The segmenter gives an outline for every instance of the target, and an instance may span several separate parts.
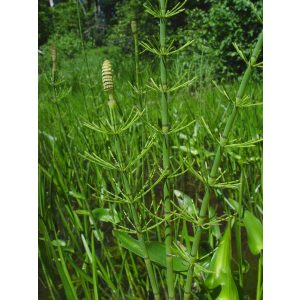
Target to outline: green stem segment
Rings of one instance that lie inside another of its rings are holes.
[[[160,296],[158,287],[153,268],[146,246],[144,235],[142,232],[142,230],[137,211],[134,204],[129,204],[129,208],[133,217],[134,225],[137,231],[137,235],[144,254],[143,258],[145,263],[150,282],[154,296],[155,300],[160,300]],[[115,144],[115,149],[118,156],[121,161],[122,159],[122,154],[119,137],[117,135],[114,140]],[[132,195],[130,185],[126,176],[123,172],[122,174],[122,178],[127,195]],[[115,105],[111,105],[110,107],[111,119],[111,123],[114,125],[116,120],[114,112]],[[110,101],[114,101],[112,93],[110,95]]]
[[[260,253],[258,267],[258,274],[257,285],[256,296],[256,300],[260,300],[261,299],[262,291],[262,274],[263,258],[262,253]]]
[[[211,196],[212,188],[207,185],[206,190],[201,207],[200,212],[200,223],[197,228],[192,247],[191,254],[191,264],[188,270],[184,293],[184,300],[190,299],[191,293],[192,282],[194,269],[194,263],[196,259],[202,232],[202,225],[207,212],[208,207]],[[209,177],[210,184],[213,184],[217,176],[223,151],[223,149],[226,144],[235,119],[239,108],[235,105],[228,119],[224,130],[221,138],[221,142],[218,147],[216,153],[212,168]],[[255,64],[260,53],[262,48],[263,34],[261,33],[258,38],[258,39],[247,68],[244,74],[238,91],[236,97],[237,102],[243,98],[248,83],[253,69],[253,65]]]
[[[140,82],[140,78],[139,61],[139,57],[138,38],[138,32],[137,25],[136,21],[132,21],[131,24],[134,40],[135,64],[135,75],[136,87],[138,91],[138,98],[141,111],[143,107],[142,98],[141,87]]]
[[[174,271],[173,270],[173,258],[171,246],[172,244],[172,234],[171,225],[169,219],[171,209],[170,196],[170,191],[169,182],[167,177],[164,182],[163,189],[164,211],[165,216],[167,220],[165,224],[165,235],[166,257],[166,271],[168,294],[168,299],[171,300],[175,299]],[[166,91],[167,83],[166,57],[162,55],[160,57],[160,71],[162,92],[161,93],[161,115],[162,121],[163,143],[163,170],[168,171],[170,167],[169,154],[169,144],[168,133],[169,129],[168,116],[168,110],[167,95]],[[166,45],[166,19],[162,17],[160,19],[160,47],[162,52],[164,52]],[[159,0],[161,15],[163,16],[166,10],[166,5],[165,0]]]
[[[239,284],[242,289],[243,287],[243,262],[242,247],[241,232],[242,212],[242,207],[243,187],[243,168],[241,173],[240,180],[239,199],[239,206],[237,220],[234,225],[235,227],[235,237],[236,243],[237,259],[239,266]]]

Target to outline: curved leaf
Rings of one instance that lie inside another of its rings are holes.
[[[174,190],[174,193],[178,201],[179,206],[184,210],[190,215],[197,215],[197,208],[195,207],[193,199],[187,195],[182,192],[178,190]]]
[[[120,219],[116,210],[115,209],[103,208],[97,208],[92,211],[92,212],[95,219],[104,222],[109,222],[115,224],[119,223],[120,221]]]
[[[231,277],[231,235],[230,226],[228,226],[224,234],[216,251],[213,256],[210,264],[209,271],[212,271],[208,275],[205,281],[206,286],[211,289],[216,288],[217,286],[226,284],[230,275]]]
[[[114,235],[118,240],[121,246],[132,252],[137,255],[141,257],[144,257],[143,253],[142,248],[139,241],[133,238],[128,234],[124,232],[118,231],[114,230],[116,231],[113,231]]]
[[[259,219],[255,217],[252,213],[247,210],[246,209],[244,216],[244,224],[246,228],[248,239],[248,245],[250,250],[253,255],[258,255],[261,251],[263,248],[263,231],[262,224]]]
[[[165,268],[166,267],[165,244],[160,242],[154,241],[146,241],[146,246],[150,260],[155,263]],[[144,253],[143,253],[141,245],[139,241],[133,238],[125,232],[117,231],[115,229],[114,234],[118,240],[121,246],[125,248],[131,252],[141,257],[144,257]],[[185,272],[188,270],[189,264],[186,260],[179,256],[177,251],[174,247],[172,250],[174,255],[173,258],[173,268],[175,272]],[[195,264],[195,268],[198,267],[197,270],[202,270],[203,272],[203,267],[200,266],[200,264]]]
[[[156,241],[152,242],[146,242],[146,247],[147,247],[150,260],[164,267],[166,267],[166,257],[165,252],[166,254],[165,244],[160,242],[154,242]],[[188,270],[188,262],[187,262],[183,259],[175,254],[175,256],[173,256],[173,267],[174,271],[179,272],[184,272]],[[173,253],[177,253],[175,249],[172,249]]]
[[[239,300],[239,297],[236,285],[231,275],[230,275],[225,285],[223,283],[221,291],[219,295],[216,299],[217,300]]]

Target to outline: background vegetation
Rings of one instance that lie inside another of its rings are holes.
[[[187,61],[194,67],[194,72],[199,73],[199,62],[204,61],[208,65],[213,78],[220,78],[224,75],[232,77],[237,74],[241,74],[244,66],[243,62],[231,44],[237,41],[247,56],[261,29],[261,25],[256,16],[262,14],[262,0],[226,0],[222,1],[204,0],[188,0],[185,6],[186,10],[168,21],[168,39],[175,39],[177,44],[181,44],[187,41],[194,40],[193,44],[181,54],[183,62]],[[62,56],[71,57],[80,51],[80,40],[82,36],[87,48],[91,48],[107,46],[113,46],[123,54],[133,54],[133,49],[130,22],[136,19],[140,28],[140,40],[156,37],[158,23],[153,22],[151,15],[145,13],[143,2],[137,0],[115,1],[98,0],[82,1],[78,13],[76,1],[55,1],[56,5],[51,8],[48,0],[39,0],[39,46],[43,49],[46,45],[55,42],[59,47]],[[168,4],[171,8],[178,1],[170,0]],[[81,22],[81,33],[78,26],[78,14]]]

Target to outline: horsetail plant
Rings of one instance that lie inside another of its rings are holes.
[[[229,136],[231,130],[239,109],[241,107],[245,104],[245,100],[244,96],[246,89],[248,83],[253,69],[257,66],[256,62],[260,53],[262,48],[263,35],[264,34],[260,33],[257,42],[253,51],[250,59],[247,63],[247,68],[244,74],[234,102],[233,103],[233,108],[230,115],[227,120],[223,133],[220,139],[213,163],[211,171],[208,178],[206,186],[206,190],[201,207],[199,214],[201,220],[199,224],[195,234],[192,248],[190,253],[192,262],[190,266],[188,271],[185,285],[184,296],[184,300],[190,299],[194,268],[193,262],[196,261],[202,232],[203,231],[201,226],[205,219],[214,185],[218,176],[218,172],[224,148],[227,145]]]
[[[135,65],[135,85],[134,89],[135,91],[138,95],[138,97],[140,108],[141,110],[143,107],[142,98],[143,92],[141,86],[140,77],[139,58],[139,51],[138,32],[138,28],[136,20],[132,20],[134,21],[131,21],[131,28],[134,40],[134,45]]]
[[[133,221],[142,250],[143,254],[143,258],[146,266],[147,271],[150,281],[153,293],[156,300],[160,299],[159,291],[153,267],[149,257],[148,251],[146,246],[144,234],[142,230],[138,213],[131,197],[133,196],[130,185],[125,173],[123,171],[121,178],[124,185],[125,191],[129,200],[128,204],[131,215],[132,215]],[[116,116],[115,112],[116,104],[113,93],[114,88],[113,81],[112,72],[112,68],[111,64],[109,60],[105,60],[102,66],[102,78],[104,91],[108,94],[109,98],[108,104],[110,112],[111,120],[111,125],[113,129],[116,124]],[[121,162],[123,154],[122,153],[118,134],[116,134],[112,137],[114,140],[114,144],[116,153]]]
[[[167,44],[166,27],[167,19],[172,17],[184,11],[184,4],[187,2],[178,3],[171,9],[167,10],[167,1],[163,0],[159,0],[157,9],[149,3],[145,4],[146,12],[159,19],[159,26],[160,30],[159,39],[159,48],[155,48],[151,43],[148,44],[144,42],[140,43],[145,49],[159,57],[160,63],[160,84],[158,85],[152,79],[152,86],[149,87],[161,93],[161,98],[160,102],[161,106],[161,128],[163,148],[162,152],[163,170],[168,174],[170,171],[170,148],[169,135],[171,132],[168,108],[168,93],[176,90],[191,83],[194,79],[191,80],[182,84],[178,84],[172,87],[168,87],[167,82],[167,57],[187,47],[191,42],[186,43],[185,45],[175,50],[173,46],[173,40],[168,46]],[[170,183],[167,175],[163,183],[163,196],[165,224],[166,272],[166,278],[168,293],[168,299],[172,300],[175,299],[175,278],[173,264],[173,255],[172,250],[173,236],[171,219],[170,219],[172,210],[170,196],[171,198]],[[178,127],[176,130],[180,130]]]
[[[167,83],[166,56],[161,54],[165,51],[166,45],[166,18],[162,16],[166,13],[166,5],[165,0],[159,0],[161,16],[160,19],[160,46],[161,50],[160,61],[160,67],[161,85],[162,89],[161,94],[161,114],[162,122],[163,144],[163,170],[168,171],[170,167],[169,150],[169,139],[168,134],[169,128],[168,107],[167,92],[166,94]],[[167,273],[166,276],[167,276],[168,298],[171,300],[175,299],[175,292],[174,273],[173,268],[172,245],[172,232],[170,220],[169,218],[171,209],[170,194],[170,188],[168,178],[166,178],[163,184],[163,190],[164,210],[165,218],[167,219],[165,227],[166,260]]]
[[[52,79],[54,82],[56,73],[57,67],[57,49],[55,45],[53,44],[51,47],[51,51],[52,67]]]

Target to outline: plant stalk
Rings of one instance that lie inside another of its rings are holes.
[[[262,291],[262,282],[261,284],[262,278],[262,270],[263,260],[262,262],[263,258],[262,253],[260,253],[258,265],[258,274],[257,285],[256,296],[256,300],[260,300],[261,299]]]
[[[186,283],[185,285],[184,300],[190,299],[191,293],[192,282],[194,269],[194,263],[196,259],[200,241],[201,239],[202,229],[201,225],[203,224],[207,211],[212,191],[211,187],[207,186],[201,207],[199,215],[200,215],[200,221],[194,239],[191,252],[191,263],[187,275]],[[209,177],[210,184],[214,183],[217,177],[218,172],[224,147],[227,144],[228,138],[238,111],[238,107],[235,105],[228,119],[223,132],[219,146],[218,146],[213,164]],[[262,48],[263,34],[261,31],[247,68],[244,74],[238,91],[236,97],[237,101],[241,100],[244,96],[246,88],[248,83],[253,69],[253,65],[255,64],[260,53]]]
[[[243,287],[243,262],[242,247],[241,232],[242,212],[242,207],[243,187],[243,168],[241,173],[240,180],[239,199],[239,207],[237,219],[237,222],[234,223],[235,229],[236,245],[237,257],[239,265],[239,284],[242,289]]]
[[[166,271],[168,294],[168,299],[171,300],[175,299],[174,271],[173,270],[173,259],[171,246],[172,244],[172,236],[171,225],[169,217],[171,209],[170,196],[170,190],[168,178],[166,178],[163,184],[163,194],[164,210],[164,214],[166,218],[165,229],[166,262]],[[163,167],[164,171],[168,171],[170,167],[169,154],[169,141],[168,134],[169,128],[167,94],[166,92],[167,84],[166,57],[160,54],[160,71],[162,92],[161,93],[161,115],[162,121],[163,143]],[[160,18],[160,45],[161,51],[164,51],[166,44],[166,18]],[[159,2],[162,15],[166,12],[166,4],[165,0],[160,0]]]
[[[153,293],[155,300],[160,300],[160,296],[158,287],[151,260],[150,260],[144,237],[136,208],[135,208],[134,204],[129,204],[129,208],[131,212],[133,219],[135,228],[136,228],[138,239],[142,248],[143,254],[144,252],[144,257],[143,257],[146,267]],[[125,190],[128,195],[132,195],[130,185],[127,178],[123,172],[122,175],[122,179],[124,184]],[[115,144],[116,152],[120,159],[122,159],[122,153],[120,145],[120,141],[118,136],[117,135],[114,139]],[[111,114],[111,120],[112,124],[115,124],[116,122],[114,111],[115,106],[111,106],[110,108]]]
[[[135,20],[131,22],[131,26],[134,40],[134,44],[135,62],[135,79],[136,87],[138,91],[138,98],[141,111],[143,108],[142,97],[140,79],[139,60],[139,53],[138,42],[139,44],[138,37],[138,32],[137,23]]]

